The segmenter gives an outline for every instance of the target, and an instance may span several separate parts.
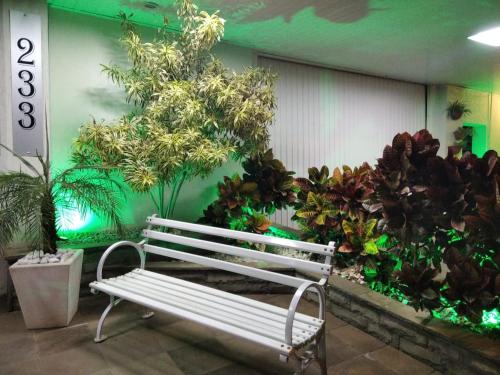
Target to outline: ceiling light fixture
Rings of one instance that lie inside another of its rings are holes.
[[[484,44],[496,47],[500,47],[500,27],[496,27],[476,34],[468,37],[468,39]]]

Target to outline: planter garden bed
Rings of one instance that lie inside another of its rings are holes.
[[[362,285],[346,280],[338,275],[331,275],[327,291],[327,310],[343,320],[378,338],[382,341],[428,364],[437,370],[456,375],[494,375],[500,373],[500,341],[470,331],[462,327],[452,325],[448,322],[434,318],[429,318],[429,314],[421,312],[417,313],[413,308],[369,289],[366,285]],[[309,299],[314,299],[314,294],[309,294]]]

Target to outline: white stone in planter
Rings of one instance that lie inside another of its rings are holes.
[[[68,325],[77,311],[80,285],[83,254],[83,250],[69,250],[64,252],[65,256],[61,260],[57,257],[42,257],[37,254],[19,261],[10,267],[10,271],[23,315],[26,327],[29,329],[63,327]],[[44,264],[40,263],[45,260]]]

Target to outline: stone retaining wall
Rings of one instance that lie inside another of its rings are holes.
[[[429,319],[428,314],[416,313],[414,309],[377,293],[362,285],[356,284],[336,276],[331,277],[327,291],[327,310],[343,320],[378,338],[382,341],[428,364],[434,368],[447,374],[462,375],[500,375],[500,341],[487,338],[436,319]],[[314,299],[312,292],[308,297]]]

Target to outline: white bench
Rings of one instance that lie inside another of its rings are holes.
[[[279,352],[279,359],[286,362],[290,358],[296,361],[296,373],[301,374],[313,359],[319,362],[322,374],[326,374],[325,341],[325,286],[332,269],[331,262],[335,244],[322,245],[171,220],[151,216],[147,218],[148,228],[143,231],[144,240],[138,243],[123,241],[115,243],[105,251],[99,262],[96,281],[89,284],[93,293],[102,292],[110,295],[110,302],[99,319],[95,341],[100,342],[106,339],[102,334],[103,323],[110,310],[124,299],[142,305],[149,309],[167,313],[238,336]],[[152,253],[256,278],[297,288],[288,309],[283,308],[205,286],[145,270],[145,253]],[[149,239],[191,247],[290,267],[298,271],[317,274],[319,280],[315,281],[203,256],[149,244]],[[281,247],[318,254],[324,262],[318,262],[268,253],[181,235],[169,233],[168,228],[189,232]],[[125,246],[132,246],[138,251],[140,258],[140,267],[124,275],[106,279],[102,277],[104,263],[109,254],[116,249]],[[319,312],[317,317],[295,312],[304,292],[309,290],[316,292],[319,300]],[[142,317],[147,318],[153,316],[151,311]]]

